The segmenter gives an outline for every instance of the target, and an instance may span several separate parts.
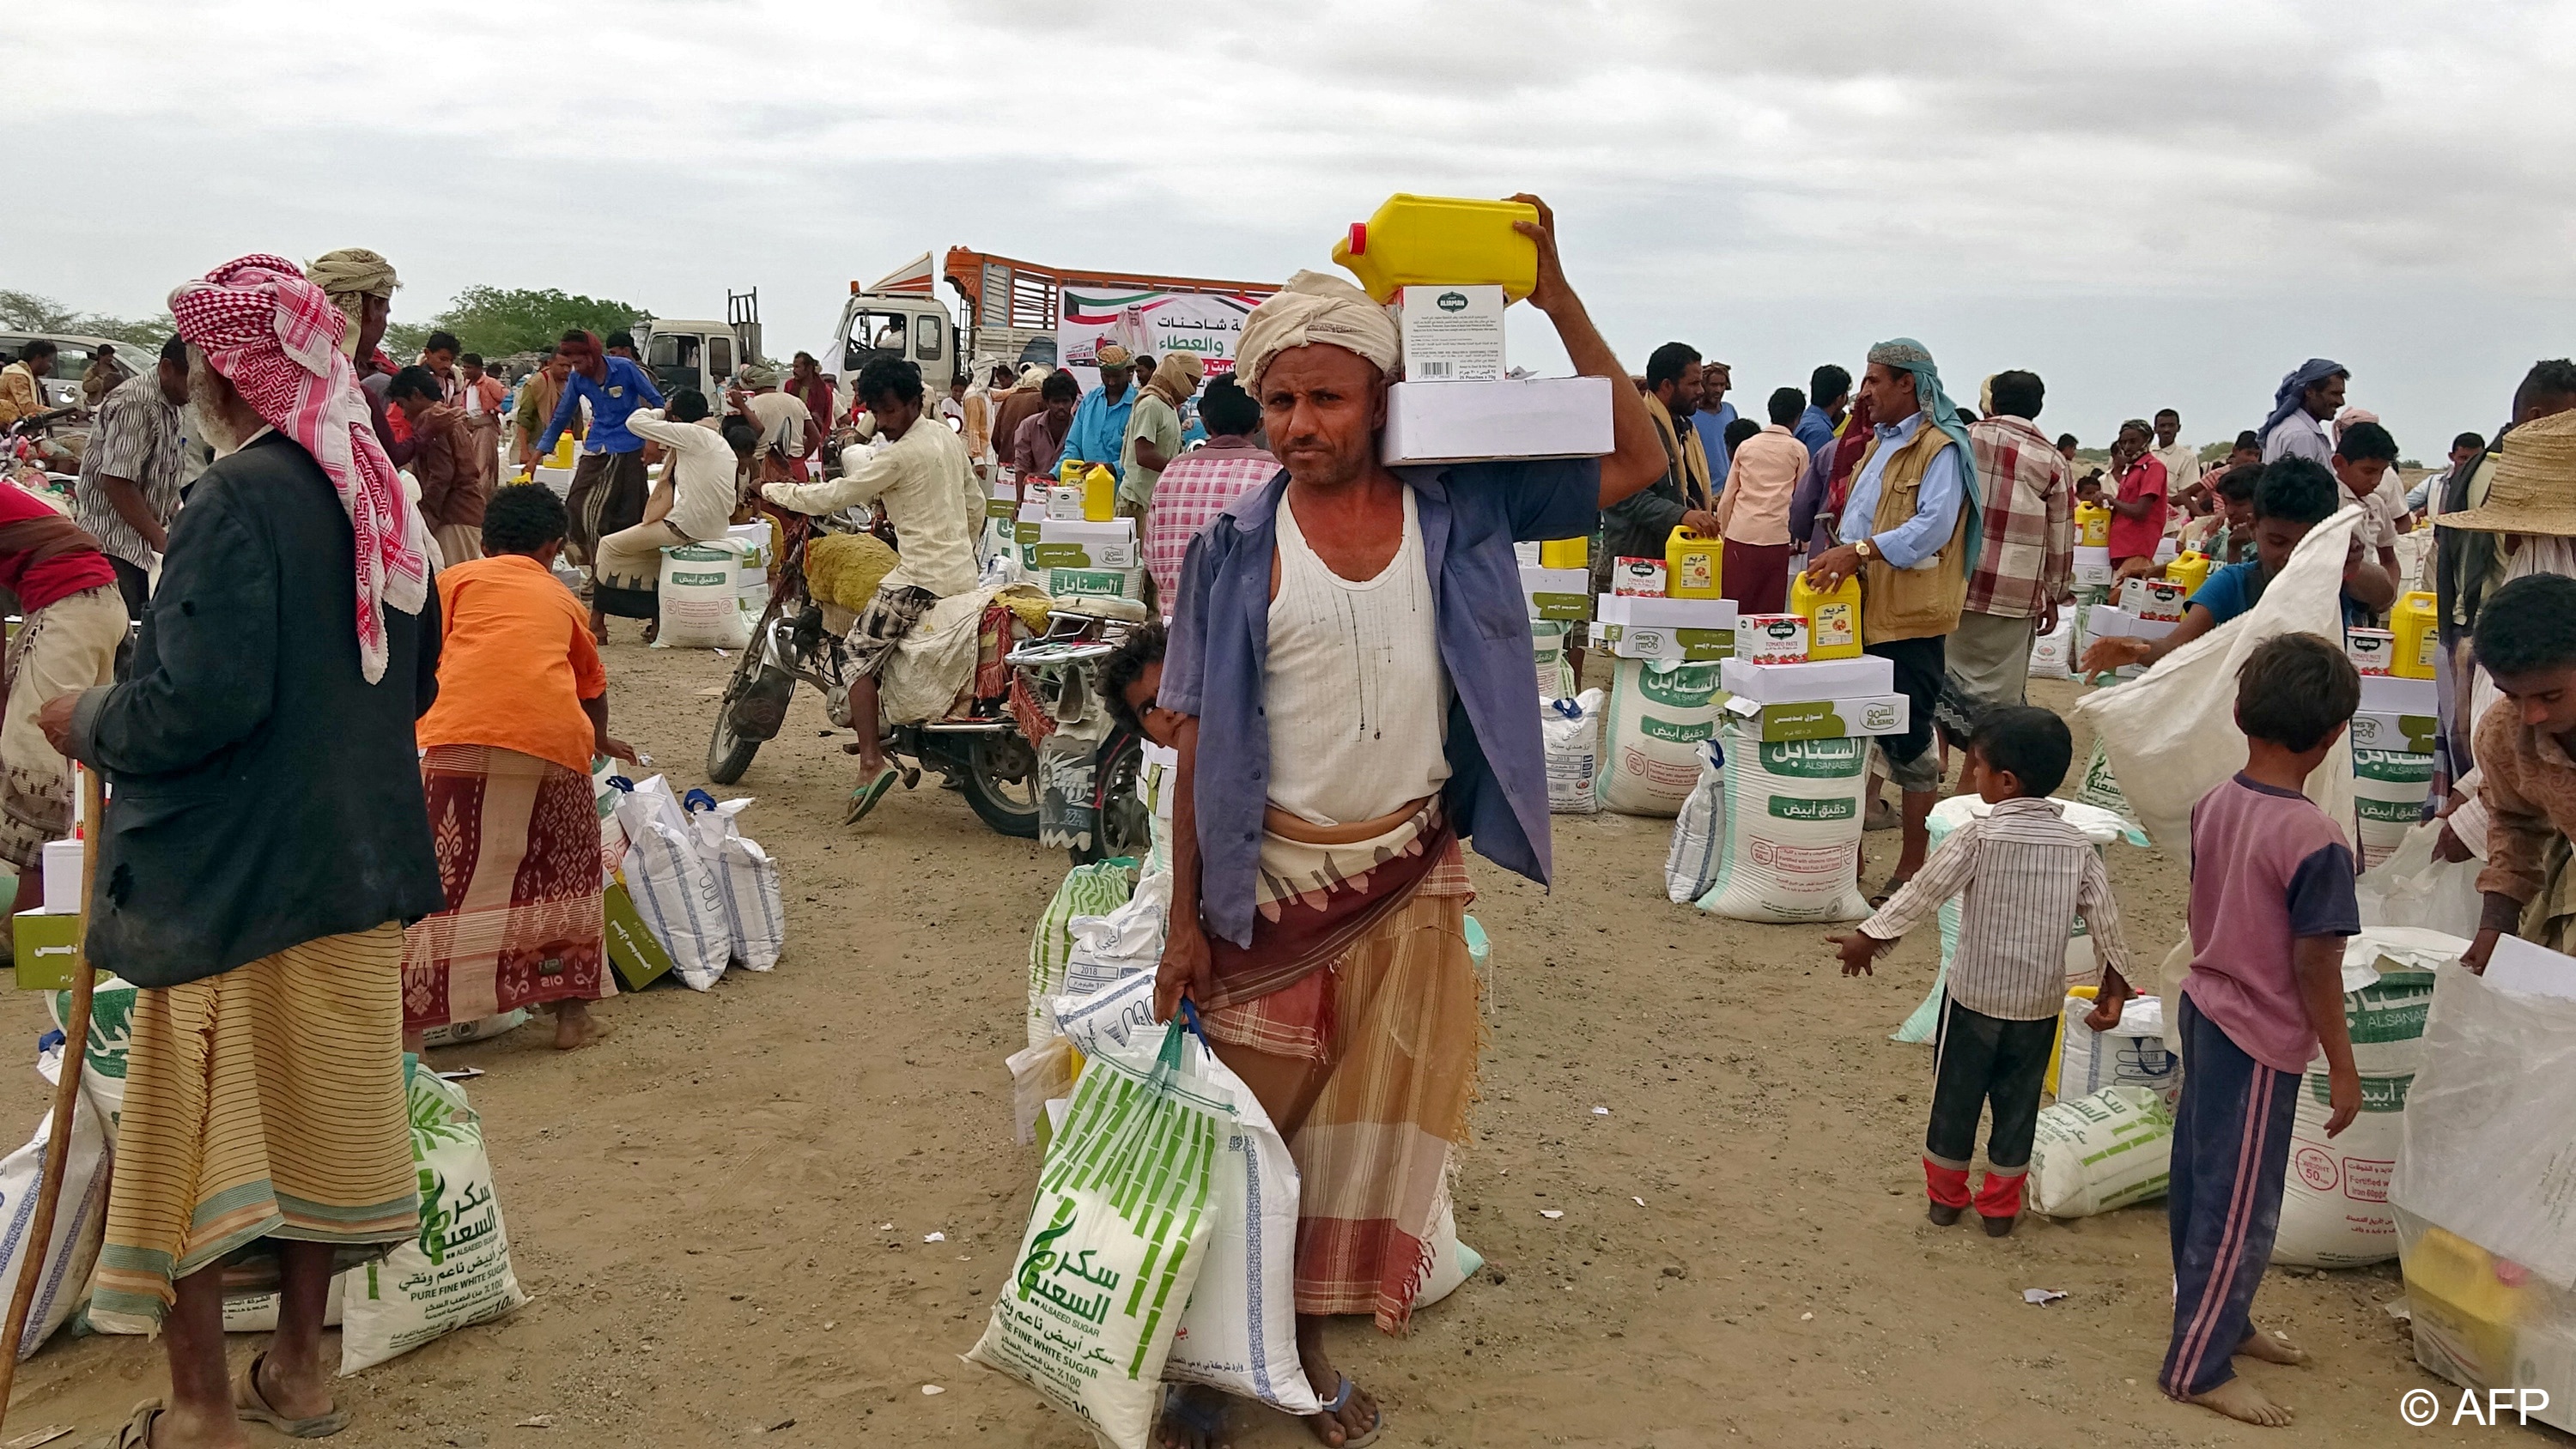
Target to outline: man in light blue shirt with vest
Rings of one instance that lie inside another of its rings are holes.
[[[1098,365],[1102,383],[1081,398],[1067,433],[1060,459],[1103,464],[1123,479],[1121,459],[1132,410],[1139,390],[1130,386],[1133,364],[1130,352],[1115,344],[1102,345]]]

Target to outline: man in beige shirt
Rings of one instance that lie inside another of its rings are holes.
[[[2153,418],[2153,446],[2149,453],[2165,467],[2167,478],[2167,498],[2173,506],[2168,513],[2169,531],[2188,519],[2189,513],[2182,507],[2186,493],[2196,485],[2201,472],[2199,449],[2179,440],[2180,419],[2177,409],[2166,408],[2158,411]]]
[[[1725,542],[1721,584],[1724,595],[1745,612],[1776,613],[1785,610],[1791,543],[1787,521],[1792,495],[1809,462],[1808,451],[1791,430],[1805,410],[1805,395],[1794,387],[1776,389],[1766,402],[1771,424],[1737,446],[1716,510]]]
[[[960,436],[931,413],[918,366],[896,357],[871,360],[858,378],[855,393],[887,447],[844,450],[842,476],[810,482],[769,481],[762,495],[779,508],[807,514],[827,514],[870,503],[881,504],[897,536],[900,559],[848,635],[844,677],[848,680],[848,721],[854,728],[863,781],[852,794],[847,822],[856,822],[876,806],[900,773],[881,752],[877,678],[901,640],[939,600],[975,590],[981,576],[973,540],[985,505]]]

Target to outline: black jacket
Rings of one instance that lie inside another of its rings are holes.
[[[85,692],[73,717],[72,752],[112,784],[87,937],[91,962],[145,988],[203,979],[310,940],[421,918],[445,905],[420,778],[414,723],[435,698],[439,632],[435,587],[419,616],[384,610],[390,662],[380,683],[364,682],[356,637],[353,529],[324,471],[293,441],[272,433],[208,468],[179,516],[126,682]]]

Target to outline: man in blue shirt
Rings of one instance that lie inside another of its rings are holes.
[[[1817,366],[1811,376],[1808,405],[1793,429],[1795,436],[1807,447],[1811,458],[1826,454],[1834,443],[1850,402],[1851,379],[1846,370],[1832,363]]]
[[[641,439],[626,427],[627,418],[639,408],[662,409],[666,400],[639,364],[625,356],[608,356],[596,334],[578,328],[565,333],[556,351],[571,365],[559,402],[535,447],[536,456],[543,457],[588,401],[592,422],[566,498],[570,527],[564,551],[577,563],[588,566],[599,539],[640,524],[649,489]],[[605,622],[595,615],[594,632],[605,642]]]
[[[1739,418],[1738,409],[1723,400],[1724,394],[1731,389],[1731,369],[1727,364],[1710,361],[1702,363],[1702,388],[1697,411],[1690,415],[1691,424],[1700,436],[1710,475],[1709,505],[1713,508],[1717,496],[1723,491],[1731,469],[1731,453],[1725,443],[1726,428]]]
[[[1137,391],[1130,387],[1133,363],[1129,351],[1115,344],[1102,345],[1098,365],[1102,384],[1080,399],[1059,459],[1103,464],[1123,479],[1120,462]]]
[[[1345,280],[1301,271],[1245,320],[1235,374],[1258,402],[1281,473],[1210,521],[1190,543],[1155,701],[1178,716],[1171,910],[1155,1008],[1167,1020],[1187,995],[1209,1040],[1283,1126],[1305,1171],[1294,1290],[1303,1370],[1326,1407],[1309,1422],[1320,1443],[1347,1443],[1377,1432],[1379,1407],[1337,1370],[1322,1341],[1328,1315],[1371,1312],[1382,1331],[1401,1332],[1418,1289],[1450,1149],[1463,1145],[1477,1052],[1476,987],[1462,932],[1467,883],[1459,838],[1508,869],[1543,882],[1549,863],[1546,769],[1528,673],[1529,633],[1513,543],[1586,533],[1597,513],[1663,476],[1666,456],[1636,389],[1564,279],[1546,206],[1526,195],[1539,220],[1517,224],[1539,253],[1530,304],[1549,317],[1578,373],[1607,380],[1615,449],[1602,459],[1513,460],[1390,469],[1379,461],[1388,382],[1400,364],[1399,334],[1385,310]],[[1207,1443],[1214,1405],[1194,1392],[1175,1398],[1166,1442]]]
[[[2264,466],[2255,486],[2253,535],[2256,557],[2215,570],[2191,596],[2181,622],[2161,639],[2114,637],[2097,639],[2086,649],[2079,666],[2088,675],[2132,664],[2151,667],[2179,647],[2250,611],[2308,533],[2340,509],[2343,500],[2334,475],[2306,458],[2286,457]],[[2355,530],[2345,567],[2342,603],[2347,627],[2391,606],[2396,596],[2395,581],[2389,571],[2366,557],[2360,532]]]

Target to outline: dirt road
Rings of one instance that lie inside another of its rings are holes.
[[[1559,816],[1553,894],[1476,863],[1495,964],[1481,1107],[1458,1193],[1460,1233],[1492,1266],[1398,1342],[1352,1324],[1338,1351],[1389,1406],[1388,1445],[2312,1445],[2395,1442],[2399,1393],[2432,1386],[2381,1305],[2400,1293],[2394,1267],[2268,1279],[2257,1312],[2315,1350],[2316,1368],[2248,1371],[2302,1411],[2294,1430],[2256,1432],[2162,1400],[2153,1387],[2170,1311],[2164,1215],[2153,1205],[2065,1225],[2032,1218],[2008,1241],[1924,1222],[1918,1156],[1930,1082],[1930,1051],[1886,1040],[1928,987],[1938,946],[1926,930],[1872,979],[1841,980],[1817,929],[1731,923],[1662,899],[1663,821]],[[353,1446],[957,1443],[1079,1449],[1089,1436],[1015,1383],[962,1364],[1022,1229],[1037,1158],[1012,1144],[1004,1056],[1017,1045],[1028,935],[1066,860],[985,831],[957,797],[924,786],[853,831],[836,823],[851,771],[808,694],[735,792],[757,796],[745,828],[784,862],[791,936],[775,974],[729,976],[704,996],[669,984],[605,1006],[617,1034],[593,1050],[554,1054],[539,1029],[434,1054],[437,1065],[486,1068],[468,1088],[485,1119],[526,1309],[345,1381]],[[63,1339],[24,1367],[9,1434],[56,1423],[99,1433],[165,1383],[157,1350],[140,1340]],[[616,730],[696,785],[720,661],[637,647],[625,625],[610,653]],[[2169,943],[2181,925],[2183,876],[2166,856],[2117,847],[2112,866],[2136,943]],[[42,1089],[31,1070],[0,1083],[0,1122],[32,1124]],[[1309,1444],[1300,1426],[1247,1412],[1239,1444]],[[41,1010],[23,997],[7,1005],[31,1054]],[[1867,880],[1883,878],[1896,837],[1875,834]],[[2069,1294],[2045,1309],[2023,1304],[2031,1286]]]

